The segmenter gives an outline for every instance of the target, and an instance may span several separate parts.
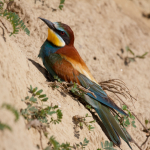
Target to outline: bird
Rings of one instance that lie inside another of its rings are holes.
[[[126,116],[127,114],[113,102],[91,74],[90,71],[85,63],[74,46],[74,41],[75,39],[74,34],[71,28],[66,24],[59,22],[52,22],[46,19],[39,17],[48,27],[48,36],[47,38],[41,47],[38,57],[42,59],[43,63],[43,64],[51,76],[57,76],[63,81],[65,81],[71,83],[76,83],[82,86],[95,94],[95,97],[93,94],[89,93],[85,93],[82,97],[87,103],[93,107],[99,116],[102,122],[106,129],[111,140],[116,146],[120,147],[121,143],[120,137],[126,142],[128,146],[132,149],[130,142],[132,142],[132,138],[131,137],[128,133],[125,128],[121,127],[120,125],[115,119],[110,110],[115,110],[122,114]]]

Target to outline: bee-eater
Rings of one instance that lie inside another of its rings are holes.
[[[125,115],[127,115],[124,111],[115,104],[107,95],[93,77],[85,63],[74,46],[74,34],[70,27],[67,25],[60,22],[56,22],[52,23],[51,21],[41,18],[39,18],[47,24],[48,28],[48,36],[41,48],[38,57],[42,58],[43,64],[49,73],[53,76],[57,76],[61,78],[63,82],[64,81],[75,83],[77,83],[85,88],[87,88],[97,96],[95,97],[90,93],[84,94],[83,99],[95,109],[102,121],[111,139],[114,144],[120,147],[121,142],[120,137],[126,142],[131,149],[132,149],[129,143],[132,139],[125,129],[122,128],[117,122],[112,114],[111,115],[110,109],[114,109],[121,113]]]

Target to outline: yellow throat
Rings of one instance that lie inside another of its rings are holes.
[[[63,40],[59,35],[49,28],[48,29],[48,36],[47,40],[54,44],[56,46],[60,47],[64,47],[65,46],[65,42]]]

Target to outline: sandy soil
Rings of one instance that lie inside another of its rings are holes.
[[[42,74],[28,58],[42,65],[42,61],[37,57],[41,46],[47,37],[47,26],[37,17],[42,17],[50,20],[54,22],[60,21],[69,25],[73,30],[75,34],[75,46],[98,82],[115,78],[123,80],[131,91],[132,95],[138,99],[134,103],[134,107],[131,102],[126,101],[132,110],[144,124],[146,118],[150,121],[150,104],[149,100],[150,96],[150,52],[145,59],[137,59],[137,61],[130,63],[129,66],[125,66],[123,60],[118,57],[117,53],[121,54],[120,49],[124,49],[128,46],[138,55],[142,54],[150,51],[150,20],[142,16],[142,13],[150,13],[150,4],[149,0],[122,0],[73,0],[66,0],[63,11],[58,10],[59,0],[45,0],[44,6],[42,6],[42,2],[37,1],[35,5],[34,0],[15,0],[12,10],[18,13],[25,23],[31,32],[31,36],[27,36],[22,30],[16,37],[10,37],[1,23],[0,34],[0,92],[0,105],[5,102],[12,104],[19,110],[27,106],[20,100],[28,95],[28,87],[31,85],[40,89],[43,89],[50,99],[49,104],[60,104],[63,115],[62,123],[58,125],[51,125],[49,129],[50,135],[54,135],[59,142],[69,142],[72,144],[81,142],[85,137],[90,140],[90,142],[86,149],[95,150],[101,147],[101,142],[108,140],[101,128],[97,123],[93,124],[95,128],[93,132],[90,132],[85,128],[79,132],[80,134],[79,138],[74,137],[74,125],[71,118],[76,115],[84,116],[87,113],[91,115],[89,111],[71,97],[68,94],[65,98],[58,90],[53,90],[45,84],[46,79]],[[36,145],[39,144],[39,133],[34,129],[27,130],[25,126],[25,121],[22,116],[17,123],[14,123],[14,118],[11,113],[3,109],[4,110],[0,110],[0,120],[10,125],[13,130],[12,132],[5,130],[4,132],[0,132],[0,150],[37,150]],[[129,127],[128,131],[140,146],[146,138],[145,134],[142,130],[142,126],[136,121],[137,128]],[[0,17],[7,27],[10,32],[11,30],[11,26],[8,21]],[[144,150],[150,149],[150,139],[142,148]],[[121,149],[128,150],[128,146],[122,141]],[[46,146],[47,142],[43,137],[44,148]],[[139,149],[133,144],[131,144],[134,150]],[[2,28],[4,28],[4,38],[2,35],[3,31]],[[54,7],[57,11],[52,11]],[[126,56],[126,52],[122,55]],[[92,59],[96,56],[96,60]]]

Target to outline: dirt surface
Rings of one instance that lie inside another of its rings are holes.
[[[69,142],[72,144],[78,143],[83,141],[85,137],[90,141],[86,149],[95,150],[101,147],[101,143],[108,139],[98,123],[93,124],[95,128],[93,132],[89,132],[86,127],[79,131],[79,139],[74,134],[74,124],[72,121],[72,117],[76,115],[84,116],[87,113],[91,115],[89,111],[81,104],[78,103],[75,99],[68,95],[64,97],[58,90],[54,90],[45,83],[46,79],[44,76],[32,62],[36,62],[43,66],[42,61],[37,57],[41,46],[47,37],[47,26],[37,17],[42,17],[53,22],[62,22],[69,25],[75,33],[75,46],[83,59],[98,82],[111,79],[122,79],[130,90],[132,95],[138,99],[132,103],[130,101],[126,101],[132,111],[137,115],[140,120],[144,123],[146,119],[150,120],[150,53],[148,53],[145,59],[137,59],[126,66],[123,61],[117,54],[123,55],[123,57],[127,56],[125,49],[126,45],[130,47],[136,55],[140,55],[150,51],[150,19],[143,17],[142,13],[150,13],[150,4],[149,0],[106,0],[66,0],[63,10],[58,10],[59,0],[45,0],[43,6],[41,1],[36,2],[33,0],[15,0],[15,3],[13,4],[11,9],[19,15],[31,32],[30,36],[27,35],[22,31],[14,37],[9,35],[3,25],[0,23],[0,76],[0,105],[5,102],[12,104],[19,110],[27,107],[21,100],[28,95],[28,89],[30,85],[43,89],[49,98],[48,104],[60,105],[63,113],[62,123],[55,125],[51,125],[49,129],[50,136],[54,135],[59,142]],[[2,132],[0,130],[0,150],[37,150],[36,145],[40,143],[39,138],[39,132],[34,129],[26,130],[25,121],[21,116],[18,122],[14,123],[14,117],[11,113],[4,109],[0,110],[0,121],[9,124],[13,130],[12,132],[6,130]],[[137,143],[141,145],[146,138],[145,132],[142,132],[143,127],[136,121],[136,128],[128,127],[129,132]],[[9,22],[1,17],[0,18],[10,32],[12,30]],[[150,150],[150,140],[148,140],[146,144],[141,148],[144,150]],[[121,149],[125,150],[129,149],[126,143],[122,141]],[[44,147],[46,147],[47,142],[45,138],[43,138]],[[131,144],[134,150],[138,150],[135,144]],[[121,49],[123,49],[125,53],[121,54]],[[4,30],[4,37],[3,34],[3,28]],[[118,101],[115,102],[119,105]]]

